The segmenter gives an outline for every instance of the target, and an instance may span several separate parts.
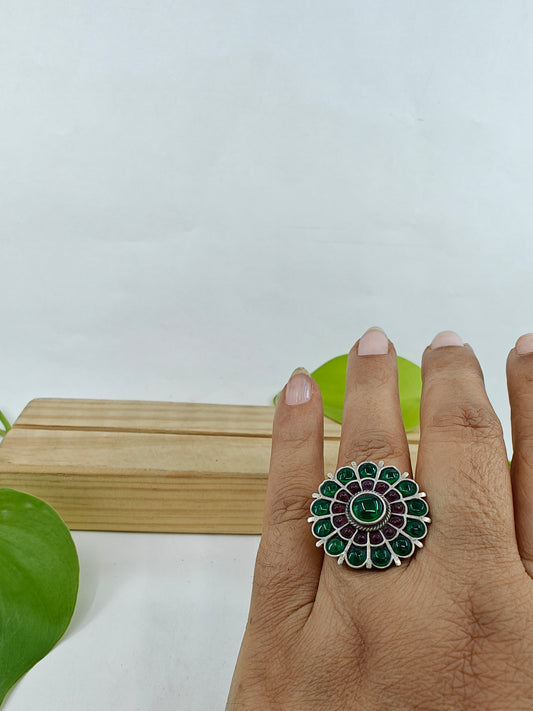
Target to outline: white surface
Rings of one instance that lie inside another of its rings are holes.
[[[56,647],[24,677],[8,696],[5,708],[10,711],[73,709],[79,711],[118,709],[126,711],[167,711],[223,708],[233,671],[246,621],[258,536],[216,536],[121,533],[73,532],[81,567],[80,592],[76,611],[67,633]]]
[[[312,369],[348,349],[369,325],[384,326],[402,356],[418,362],[423,349],[439,329],[455,329],[476,349],[485,373],[487,389],[510,441],[504,360],[519,334],[533,330],[531,307],[533,260],[533,166],[531,70],[533,56],[531,7],[525,2],[305,2],[298,0],[173,2],[24,0],[0,3],[0,281],[3,299],[0,350],[0,408],[13,420],[30,399],[41,396],[94,397],[267,404],[298,364]],[[220,586],[219,568],[192,554],[205,539],[104,534],[75,534],[82,548],[82,611],[64,642],[21,682],[5,709],[110,708],[116,709],[221,708],[247,607],[255,542],[212,540],[221,560],[241,559],[233,577]],[[185,622],[181,601],[191,605],[198,595],[203,615]],[[220,609],[222,590],[231,602],[231,614],[219,621],[208,615]],[[191,563],[178,563],[191,550]]]

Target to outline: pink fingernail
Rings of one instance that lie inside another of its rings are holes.
[[[430,345],[431,349],[435,349],[446,346],[463,346],[464,342],[458,334],[452,331],[442,331],[437,334],[434,338]]]
[[[533,352],[533,333],[528,333],[519,337],[517,341],[515,346],[516,352],[520,355],[527,354]]]
[[[378,355],[388,353],[389,343],[387,336],[383,329],[376,327],[370,327],[363,335],[359,341],[357,355]]]
[[[307,369],[300,367],[294,370],[286,387],[285,396],[286,403],[290,405],[297,405],[309,401],[311,397],[311,379]]]

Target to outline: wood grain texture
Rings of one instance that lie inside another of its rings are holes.
[[[169,532],[257,534],[261,532],[263,507],[270,456],[273,406],[252,406],[136,401],[57,399],[35,399],[28,404],[0,446],[0,485],[26,491],[43,499],[53,506],[72,529]],[[324,418],[324,471],[335,471],[341,425]],[[412,460],[416,459],[418,432],[410,432],[409,439]]]

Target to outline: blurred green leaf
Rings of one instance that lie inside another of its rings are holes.
[[[405,430],[409,430],[419,426],[420,422],[420,405],[422,385],[421,372],[421,367],[408,360],[399,356],[397,357],[398,365],[399,389],[400,403]]]
[[[340,355],[328,361],[311,373],[321,390],[325,415],[341,424],[345,391],[347,359],[348,355]],[[398,356],[397,358],[398,366],[399,390],[401,410],[405,429],[409,430],[419,426],[419,414],[422,382],[420,367],[410,361]],[[274,397],[274,403],[276,403],[280,393]]]
[[[0,423],[4,426],[3,430],[0,426],[0,437],[4,437],[7,433],[11,428],[10,424],[9,423],[3,413],[0,410]]]
[[[321,390],[325,415],[339,423],[342,423],[342,416],[345,391],[347,360],[348,355],[341,355],[328,361],[311,373],[312,377],[315,379]]]
[[[66,630],[74,611],[78,590],[79,568],[77,552],[68,528],[56,512],[45,502],[28,494],[10,489],[0,487],[0,705],[9,690],[16,681],[51,650]]]

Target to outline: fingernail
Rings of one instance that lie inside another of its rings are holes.
[[[515,346],[516,352],[520,355],[527,354],[533,352],[533,333],[528,333],[519,337],[517,341]]]
[[[388,353],[389,344],[387,336],[383,329],[376,327],[370,327],[363,335],[359,341],[357,355],[376,355]]]
[[[287,404],[292,405],[298,405],[310,400],[311,396],[311,380],[309,372],[304,367],[299,367],[294,370],[288,382],[285,393],[285,399]]]
[[[463,346],[464,342],[458,334],[452,331],[442,331],[437,334],[434,338],[430,345],[431,349],[435,349],[446,346]]]

